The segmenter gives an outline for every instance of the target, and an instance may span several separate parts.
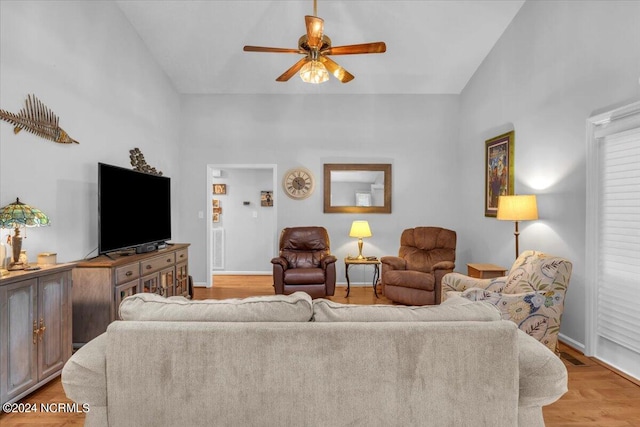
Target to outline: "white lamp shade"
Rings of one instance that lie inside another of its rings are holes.
[[[353,221],[349,235],[351,237],[361,238],[366,237],[371,237],[372,235],[368,222],[364,220],[356,220],[358,221]]]
[[[498,201],[497,220],[504,220],[519,221],[528,220],[538,220],[538,215],[536,197],[535,195],[512,195],[510,196],[500,196]]]

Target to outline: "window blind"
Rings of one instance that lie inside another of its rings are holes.
[[[599,162],[598,217],[598,273],[597,334],[618,344],[640,354],[640,309],[638,305],[640,298],[640,129],[636,129],[612,134],[599,138],[598,153]]]

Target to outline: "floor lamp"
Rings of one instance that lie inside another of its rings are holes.
[[[519,241],[518,243],[519,232],[518,225],[519,221],[532,220],[538,220],[538,215],[536,197],[535,195],[513,195],[509,196],[500,196],[498,202],[497,219],[514,221],[515,225],[515,230],[514,234],[515,238],[515,256],[517,260],[519,253]]]

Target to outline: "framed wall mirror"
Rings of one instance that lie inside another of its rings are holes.
[[[391,190],[392,186],[391,175],[391,164],[324,164],[324,213],[391,213]]]

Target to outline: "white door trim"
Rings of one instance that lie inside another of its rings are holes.
[[[599,275],[598,248],[598,166],[599,162],[598,151],[598,139],[605,133],[615,133],[640,126],[640,102],[635,102],[628,105],[595,115],[587,119],[586,134],[587,138],[586,157],[586,218],[585,279],[587,288],[586,297],[585,348],[584,355],[597,357],[598,353],[597,343],[598,287],[597,279]]]

